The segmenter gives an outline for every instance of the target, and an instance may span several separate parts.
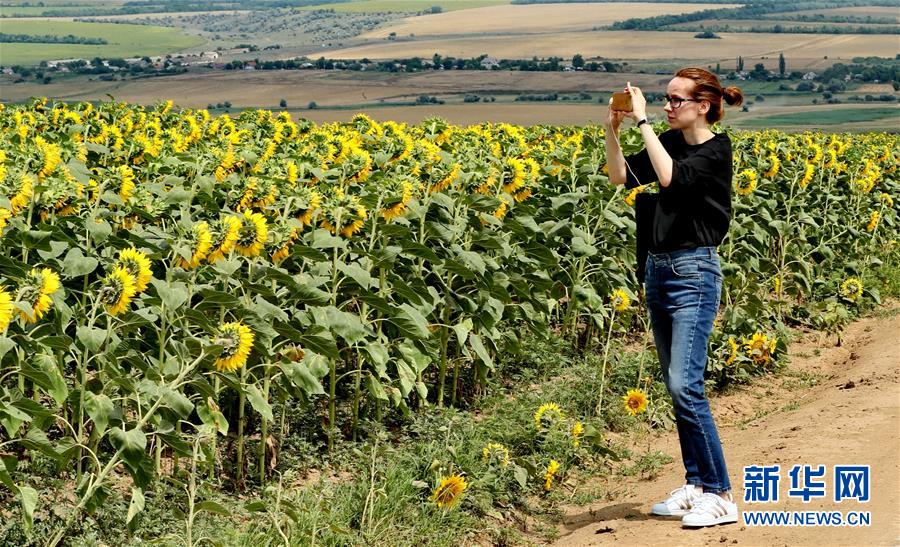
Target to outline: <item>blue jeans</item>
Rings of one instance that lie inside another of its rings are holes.
[[[672,399],[687,483],[702,486],[705,492],[723,493],[731,489],[721,444],[704,389],[704,373],[706,368],[708,342],[720,301],[723,278],[716,247],[701,247],[664,253],[649,253],[646,264],[645,291],[652,329],[664,381]]]

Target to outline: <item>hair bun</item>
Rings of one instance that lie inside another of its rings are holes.
[[[737,87],[733,86],[726,87],[723,92],[723,96],[725,101],[728,105],[733,105],[740,106],[743,101],[743,95],[741,90]]]

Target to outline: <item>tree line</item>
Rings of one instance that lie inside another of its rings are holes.
[[[105,38],[77,36],[71,34],[65,35],[40,35],[18,34],[0,33],[0,43],[39,43],[62,44],[102,45],[109,44]]]

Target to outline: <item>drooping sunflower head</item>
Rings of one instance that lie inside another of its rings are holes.
[[[461,168],[459,164],[455,163],[451,165],[443,164],[437,164],[430,169],[431,181],[432,181],[428,187],[428,192],[431,193],[441,192],[452,186],[459,176]]]
[[[725,362],[726,366],[731,365],[736,359],[738,355],[738,351],[739,347],[734,338],[730,336],[728,340],[729,351],[729,355]]]
[[[509,451],[503,444],[497,443],[489,443],[482,449],[483,460],[487,462],[490,465],[499,465],[505,468],[510,462]]]
[[[44,315],[50,308],[52,304],[51,295],[58,291],[61,286],[59,276],[48,268],[33,268],[26,276],[20,291],[23,300],[32,306],[31,314],[19,309],[20,314],[28,323],[34,323]]]
[[[14,310],[15,308],[12,300],[12,296],[4,287],[0,286],[0,333],[5,332],[14,316]]]
[[[381,211],[382,216],[387,220],[391,220],[405,214],[409,203],[412,200],[414,187],[410,181],[406,180],[397,180],[395,179],[388,182],[385,186],[383,196],[383,200],[384,206]]]
[[[631,302],[630,298],[624,289],[615,289],[611,298],[611,302],[617,312],[623,312],[627,310],[630,306]]]
[[[442,478],[439,484],[432,493],[431,500],[441,508],[451,508],[457,505],[461,500],[463,494],[468,487],[468,484],[463,476],[456,474]]]
[[[346,194],[341,187],[333,187],[330,194],[323,203],[321,215],[321,226],[333,234],[339,233],[345,237],[349,238],[362,229],[368,216],[367,210],[361,203],[357,196]]]
[[[535,413],[534,417],[537,429],[540,430],[548,429],[561,422],[565,419],[564,413],[559,406],[553,402],[542,404]]]
[[[648,399],[645,393],[639,389],[631,389],[623,397],[623,401],[625,409],[630,415],[635,416],[638,414],[646,411]]]
[[[103,279],[102,283],[98,296],[99,301],[103,304],[111,315],[118,315],[127,310],[130,303],[137,293],[137,281],[134,275],[125,267],[119,265],[114,268],[112,272]]]
[[[5,228],[9,219],[12,217],[12,212],[8,209],[0,207],[0,236]]]
[[[322,204],[322,195],[313,188],[306,186],[299,186],[294,189],[290,199],[295,208],[294,213],[303,226],[310,226],[313,222],[313,216]]]
[[[213,343],[223,347],[222,351],[215,362],[214,367],[221,372],[232,372],[245,366],[254,342],[255,335],[249,327],[240,322],[231,322],[220,325]]]
[[[262,214],[245,211],[241,226],[238,231],[238,236],[235,248],[240,253],[245,256],[251,257],[259,255],[261,251],[264,247],[268,238],[268,231],[266,219]]]
[[[767,171],[763,174],[764,177],[771,180],[777,175],[780,169],[781,162],[777,155],[774,152],[770,154],[768,159],[769,163],[769,167]]]
[[[870,218],[868,223],[866,227],[866,231],[870,233],[874,231],[877,226],[879,221],[880,215],[879,211],[876,210],[871,212]]]
[[[230,216],[225,216],[214,223],[210,228],[212,239],[210,251],[207,257],[207,263],[212,264],[228,255],[233,250],[238,239],[238,233],[242,225],[241,220],[236,217]]]
[[[127,270],[135,278],[135,289],[137,293],[143,292],[147,287],[152,277],[151,263],[146,254],[141,251],[134,248],[130,248],[120,251],[117,265]]]
[[[856,301],[863,295],[863,286],[861,282],[858,278],[852,277],[847,279],[841,284],[840,293],[842,297],[852,302]]]
[[[287,220],[279,217],[269,226],[266,247],[266,251],[270,256],[273,262],[279,263],[289,256],[290,250],[293,243],[299,235],[299,229],[296,227],[297,221],[293,219]]]
[[[189,260],[182,257],[178,257],[178,265],[185,270],[189,270],[197,267],[207,256],[212,246],[212,235],[207,222],[203,221],[193,225],[188,238],[188,244],[191,255]]]
[[[12,213],[15,214],[27,207],[33,195],[33,189],[34,179],[26,173],[21,173],[17,178],[17,184],[11,189],[12,191],[9,196],[10,204],[12,209]]]
[[[545,479],[544,488],[547,492],[551,489],[556,475],[560,467],[559,462],[554,459],[551,459],[546,469],[545,474]]]
[[[584,433],[584,424],[580,421],[575,421],[570,430],[572,441],[574,447],[579,447],[581,443],[581,439]]]
[[[117,193],[122,201],[127,203],[134,192],[135,188],[135,176],[133,171],[128,165],[121,165],[116,170],[115,182],[117,183],[118,191]]]

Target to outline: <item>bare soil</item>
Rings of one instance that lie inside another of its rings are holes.
[[[609,479],[609,500],[588,506],[567,507],[556,546],[597,545],[613,543],[624,545],[746,545],[823,546],[900,545],[900,346],[896,343],[900,327],[900,302],[893,301],[875,316],[861,319],[846,327],[841,346],[813,331],[791,345],[789,364],[783,372],[757,380],[752,384],[711,400],[739,510],[813,511],[871,511],[870,527],[750,527],[743,522],[700,529],[683,529],[678,519],[651,516],[651,505],[685,482],[676,430],[654,434],[648,445],[675,458],[652,478],[631,477],[622,482],[621,476]],[[744,504],[743,466],[781,464],[780,500],[776,503]],[[833,502],[833,466],[839,464],[871,465],[870,502]],[[786,495],[791,483],[786,472],[795,464],[826,465],[826,496],[806,503]],[[642,438],[639,450],[646,450],[647,440]]]

